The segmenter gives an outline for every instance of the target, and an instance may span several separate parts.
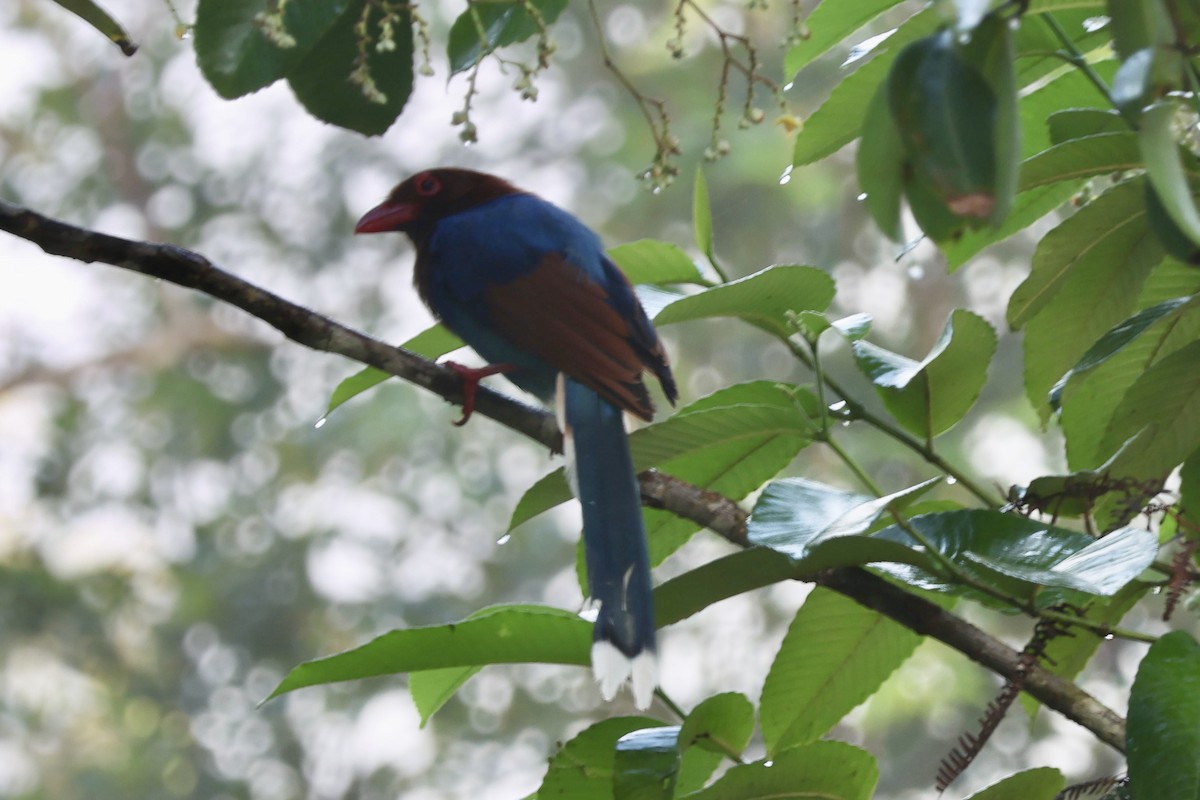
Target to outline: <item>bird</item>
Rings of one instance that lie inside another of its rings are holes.
[[[432,314],[489,363],[482,370],[450,365],[464,380],[464,422],[470,416],[479,379],[499,372],[518,387],[555,406],[564,441],[567,479],[582,508],[584,548],[591,602],[597,605],[591,654],[594,675],[606,700],[612,700],[628,679],[638,708],[648,708],[658,683],[651,573],[640,496],[625,427],[625,412],[649,422],[656,411],[642,375],[652,372],[672,406],[679,396],[664,347],[627,278],[606,254],[600,237],[572,214],[500,177],[466,169],[445,167],[422,171],[403,181],[357,222],[354,233],[402,232],[415,247],[414,285]]]

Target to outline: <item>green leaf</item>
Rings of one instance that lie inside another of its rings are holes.
[[[409,677],[409,691],[420,715],[422,728],[426,725],[433,715],[445,705],[469,679],[479,672],[482,666],[465,666],[412,672]]]
[[[543,26],[552,24],[566,7],[568,0],[488,0],[488,2],[472,3],[453,23],[448,40],[448,55],[452,75],[470,69],[482,58],[499,48],[522,41],[540,33]],[[529,12],[531,8],[536,9],[537,16]]]
[[[1178,104],[1174,98],[1154,103],[1141,114],[1138,137],[1148,178],[1164,208],[1179,230],[1195,244],[1200,245],[1200,217],[1186,177],[1182,156],[1175,136],[1174,125]]]
[[[856,361],[861,371],[872,381],[891,414],[908,430],[928,440],[949,429],[963,417],[976,400],[986,379],[987,369],[996,348],[996,335],[989,323],[971,312],[955,309],[938,341],[925,359],[919,362],[898,355],[865,341],[852,342]]]
[[[1165,475],[1200,447],[1200,342],[1193,342],[1168,355],[1148,368],[1125,394],[1114,412],[1102,445],[1104,452],[1113,453],[1135,435],[1141,434],[1134,448],[1120,467],[1113,467],[1116,474],[1143,477]]]
[[[1005,221],[997,227],[988,226],[978,229],[965,231],[957,240],[939,243],[939,247],[946,258],[950,269],[954,270],[966,263],[980,251],[991,244],[1001,241],[1025,229],[1059,207],[1073,195],[1082,181],[1059,183],[1021,192],[1015,199],[1013,207]]]
[[[865,195],[865,207],[884,234],[894,241],[900,241],[902,233],[900,217],[904,175],[904,150],[889,105],[887,87],[883,84],[877,90],[866,111],[861,140],[856,157],[856,170],[861,190]]]
[[[994,91],[976,67],[971,64],[956,45],[954,32],[946,29],[909,45],[898,56],[889,73],[887,87],[891,113],[912,170],[927,182],[941,203],[956,217],[988,218],[993,210],[997,163],[995,131],[997,99]]]
[[[917,530],[932,547],[976,580],[1043,607],[1063,600],[1065,591],[1107,596],[1114,594],[1149,566],[1157,554],[1157,539],[1144,529],[1122,528],[1098,540],[1087,535],[1010,514],[980,508],[923,515],[909,520],[909,525]],[[917,567],[895,563],[878,564],[879,570],[920,588],[978,596],[943,577],[934,576]],[[918,545],[906,530],[894,525],[875,536],[911,546]],[[986,596],[978,597],[985,602],[995,602]]]
[[[654,466],[663,467],[677,459],[695,475],[701,471],[722,477],[738,467],[749,468],[756,475],[754,456],[777,438],[787,440],[784,450],[792,453],[811,440],[813,406],[815,402],[807,390],[766,381],[759,381],[729,387],[686,406],[667,419],[634,431],[630,436],[631,453],[636,472]],[[570,498],[570,492],[561,469],[548,475],[528,490],[519,502],[510,521],[510,529]],[[767,460],[776,471],[784,466],[773,457]],[[743,492],[749,492],[767,479],[768,475]],[[652,552],[655,544],[651,535]]]
[[[391,125],[412,91],[412,30],[405,11],[400,23],[392,26],[392,49],[379,50],[381,9],[365,0],[315,0],[303,3],[288,3],[283,7],[281,32],[272,40],[264,32],[275,5],[263,0],[232,2],[228,0],[201,0],[196,10],[195,43],[198,62],[206,78],[223,97],[235,98],[257,90],[286,77],[299,101],[318,119],[370,135],[381,134]],[[363,43],[367,70],[384,101],[372,102],[359,85],[349,82],[359,60],[359,42],[354,30],[364,13],[368,13],[366,29],[370,40]]]
[[[1105,435],[1116,408],[1128,390],[1151,365],[1200,337],[1200,310],[1187,303],[1154,320],[1159,313],[1175,304],[1174,299],[1157,303],[1109,331],[1085,354],[1070,373],[1057,385],[1052,396],[1061,406],[1060,425],[1065,435],[1069,468],[1074,470],[1099,469],[1109,456],[1103,447]],[[1195,271],[1168,261],[1155,270],[1147,281],[1137,305],[1152,302],[1166,292],[1200,290],[1200,276]],[[1171,276],[1182,272],[1190,281],[1190,285],[1180,283]],[[1149,320],[1149,327],[1140,327]]]
[[[1092,346],[1055,386],[1051,393],[1051,404],[1057,406],[1061,398],[1062,391],[1070,380],[1102,365],[1124,350],[1144,333],[1166,316],[1179,316],[1175,313],[1183,308],[1195,306],[1196,302],[1195,298],[1189,296],[1167,300],[1143,310],[1109,330]]]
[[[617,743],[620,738],[632,732],[661,725],[659,721],[644,717],[618,717],[595,723],[574,737],[558,750],[551,759],[546,775],[537,794],[538,799],[561,798],[572,800],[612,800],[614,796],[614,785]]]
[[[1200,796],[1200,696],[1196,684],[1200,669],[1200,645],[1185,631],[1176,631],[1167,634],[1152,645],[1140,665],[1131,690],[1126,734],[1128,770],[1133,797],[1139,800],[1197,800]]]
[[[702,169],[697,168],[693,193],[693,227],[697,246],[711,264],[715,264],[714,238],[712,216],[708,190]]]
[[[1020,187],[1022,191],[1063,180],[1075,180],[1140,168],[1142,161],[1137,135],[1128,131],[1120,131],[1097,134],[1069,140],[1054,146],[1025,161],[1021,166]]]
[[[988,220],[991,227],[1002,224],[1012,210],[1017,191],[1022,139],[1014,63],[1015,59],[1013,30],[1007,18],[995,13],[987,15],[971,32],[969,41],[962,45],[963,56],[977,68],[995,96],[995,113],[992,129],[984,134],[993,137],[995,163],[992,190],[993,205]]]
[[[874,694],[882,683],[915,649],[922,637],[886,617],[832,591],[817,587],[810,593],[791,624],[766,679],[761,700],[761,724],[768,754],[776,754],[796,745],[807,744],[824,735],[851,710]]]
[[[1073,139],[1078,139],[1108,133],[1131,133],[1128,122],[1115,110],[1096,108],[1071,108],[1052,113],[1047,120],[1048,133],[1053,144],[1061,144]]]
[[[464,346],[463,342],[440,323],[436,324],[406,341],[401,347],[425,358],[433,360]],[[390,379],[393,375],[373,367],[367,367],[341,381],[332,394],[325,414],[327,416],[335,409],[354,397]]]
[[[1148,0],[1136,3],[1128,3],[1121,0],[1109,0],[1106,5],[1114,48],[1122,61],[1126,60],[1142,49],[1168,43],[1173,39],[1172,28],[1165,5],[1159,0]]]
[[[1023,771],[1009,776],[994,784],[972,795],[968,800],[1055,800],[1065,783],[1065,779],[1059,770],[1047,767],[1041,767]]]
[[[789,336],[793,331],[788,315],[804,310],[825,311],[833,300],[834,282],[824,271],[808,266],[774,266],[745,277],[682,298],[667,306],[655,319],[656,326],[719,316],[741,317],[779,336]]]
[[[863,339],[869,332],[873,321],[871,315],[864,313],[858,313],[833,321],[830,326],[835,329],[851,342]]]
[[[1043,237],[1034,255],[1032,273],[1011,296],[1008,309],[1009,324],[1016,328],[1025,327],[1025,382],[1027,396],[1044,417],[1050,413],[1047,398],[1051,388],[1105,332],[1132,314],[1138,294],[1149,273],[1163,258],[1163,252],[1146,224],[1141,177],[1116,186],[1096,199]]]
[[[678,283],[707,284],[691,258],[676,245],[648,239],[620,245],[610,249],[607,253],[633,284],[674,284]]]
[[[309,54],[320,39],[347,9],[352,0],[328,0],[304,3],[290,3],[285,6],[283,24],[286,33],[294,42],[284,48],[268,40],[257,19],[266,16],[271,5],[267,0],[201,0],[197,5],[194,30],[197,61],[205,77],[223,98],[230,99],[256,91],[284,77]]]
[[[74,14],[108,38],[119,47],[124,55],[131,56],[136,53],[137,47],[132,41],[126,32],[116,20],[110,16],[106,10],[93,0],[55,0],[60,6]]]
[[[929,34],[939,26],[940,18],[935,10],[925,9],[914,16],[877,48],[877,53],[872,60],[838,83],[822,106],[811,115],[796,138],[793,154],[793,166],[800,166],[814,162],[834,153],[859,135],[867,106],[886,74],[899,49],[910,42]]]
[[[769,800],[783,798],[809,798],[825,800],[870,800],[878,779],[878,768],[870,753],[848,744],[835,741],[818,741],[780,752],[767,760],[733,767],[711,786],[688,796],[688,800]]]
[[[680,749],[696,747],[716,754],[742,753],[748,744],[754,729],[755,718],[754,705],[743,695],[736,692],[725,692],[706,698],[687,715],[679,734]]]
[[[1081,70],[1061,70],[1061,61],[1051,58],[1058,73],[1047,76],[1047,82],[1020,98],[1018,106],[1023,134],[1022,152],[1025,158],[1039,153],[1053,145],[1047,121],[1057,112],[1078,108],[1081,97],[1090,97],[1095,88]],[[1116,62],[1110,60],[1092,64],[1093,71],[1104,81],[1110,81],[1116,69]],[[1028,81],[1019,65],[1028,63],[1025,58],[1019,58],[1018,63],[1019,72],[1018,85],[1027,87]],[[1034,28],[1045,29],[1042,25],[1023,25],[1019,36]],[[1045,52],[1053,53],[1061,45],[1055,40]]]
[[[315,117],[325,122],[368,135],[382,135],[395,121],[411,93],[413,84],[413,31],[406,11],[392,29],[392,48],[380,49],[377,44],[384,9],[366,0],[354,0],[320,37],[308,55],[287,73],[288,82],[297,99]],[[375,94],[369,97],[366,88],[351,82],[350,77],[359,68],[360,48],[365,48],[367,72],[374,83]],[[365,14],[372,39],[361,45],[356,30]]]
[[[804,22],[809,35],[789,48],[785,60],[784,75],[794,76],[804,67],[890,8],[899,4],[901,0],[866,0],[865,2],[843,3],[834,2],[818,4]]]
[[[664,627],[686,618],[722,600],[775,583],[796,577],[797,571],[788,557],[764,546],[736,552],[710,562],[665,582],[655,588],[654,603],[656,614],[656,627]]]
[[[892,561],[931,566],[925,555],[902,543],[864,535],[888,509],[901,511],[941,480],[934,479],[881,498],[874,498],[847,492],[802,478],[773,480],[763,491],[748,522],[747,537],[751,543],[770,548],[791,557],[795,571],[809,573],[833,567],[858,566],[873,562]]]
[[[591,625],[574,613],[541,606],[497,606],[457,623],[391,631],[362,646],[328,657],[306,662],[292,669],[267,699],[304,687],[421,670],[529,662],[585,665],[590,663]]]
[[[1145,193],[1146,213],[1149,227],[1160,244],[1169,256],[1194,267],[1200,265],[1200,246],[1195,242],[1175,223],[1155,188],[1147,181]]]
[[[612,796],[630,800],[670,800],[674,795],[675,782],[680,768],[679,726],[643,728],[626,734],[616,742]]]

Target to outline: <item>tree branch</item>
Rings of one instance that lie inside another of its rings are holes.
[[[48,253],[86,262],[110,264],[190,288],[236,306],[280,331],[284,336],[311,349],[340,355],[380,369],[425,388],[454,403],[462,404],[461,381],[454,373],[405,350],[389,345],[284,299],[220,269],[200,254],[175,246],[129,240],[77,227],[0,200],[0,229],[34,243]],[[1046,705],[1091,731],[1097,738],[1120,751],[1124,750],[1124,719],[1078,687],[1037,665],[1026,669],[1020,662],[1020,654],[972,624],[862,569],[846,568],[792,577],[816,582],[888,617],[922,635],[931,636],[1007,679],[1023,679],[1023,689]],[[734,501],[650,469],[640,476],[643,500],[706,527],[740,547],[748,547],[746,513]],[[557,451],[561,449],[561,438],[553,416],[481,387],[475,411]]]

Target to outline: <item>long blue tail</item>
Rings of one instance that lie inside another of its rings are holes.
[[[605,699],[611,699],[627,676],[631,675],[635,700],[640,709],[648,706],[657,682],[654,619],[649,558],[640,501],[640,491],[633,468],[621,411],[581,384],[566,377],[563,382],[562,404],[569,474],[573,472],[572,486],[582,505],[585,552],[591,597],[599,603],[592,653],[593,668]]]

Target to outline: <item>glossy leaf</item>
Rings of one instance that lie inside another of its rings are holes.
[[[473,3],[453,22],[448,39],[448,55],[452,75],[470,69],[483,57],[499,48],[522,41],[538,34],[542,25],[551,25],[567,5],[565,0],[490,0],[482,3]],[[536,10],[536,15],[530,12],[531,8]]]
[[[769,800],[781,798],[820,798],[824,800],[870,800],[878,779],[878,768],[870,753],[846,743],[834,741],[818,741],[780,752],[767,760],[733,767],[711,786],[688,796],[689,800]]]
[[[732,281],[680,299],[668,306],[655,317],[655,324],[662,325],[712,317],[729,316],[743,318],[778,335],[787,336],[793,333],[788,314],[806,310],[825,311],[831,302],[834,294],[834,284],[828,274],[816,268],[804,266],[773,266],[743,278]]]
[[[1022,771],[1009,776],[970,796],[969,800],[1055,800],[1064,787],[1065,778],[1059,770],[1047,767],[1042,767]]]
[[[855,341],[852,345],[859,369],[872,381],[891,414],[910,432],[927,439],[946,431],[962,418],[974,403],[986,379],[987,369],[996,348],[996,333],[985,320],[966,310],[955,310],[938,341],[926,358],[918,362],[891,352],[865,341]]]
[[[817,587],[809,594],[790,626],[764,684],[761,705],[761,724],[768,755],[814,741],[825,734],[850,711],[875,693],[886,678],[912,654],[922,637],[886,617],[832,591]]]
[[[796,572],[812,572],[833,567],[858,566],[874,562],[893,561],[929,566],[926,556],[903,543],[865,535],[889,509],[901,511],[937,483],[935,479],[881,498],[855,494],[800,478],[774,480],[764,489],[748,522],[747,537],[751,543],[770,548],[791,558]]]
[[[917,530],[938,552],[975,578],[1007,593],[1045,606],[1063,599],[1062,591],[1112,596],[1149,566],[1157,554],[1157,539],[1145,530],[1125,527],[1098,540],[1087,535],[1017,516],[988,510],[975,509],[923,515],[909,520],[909,525]],[[918,587],[938,591],[962,592],[962,588],[943,577],[937,577],[919,568],[903,563],[878,564],[877,569]],[[894,525],[874,537],[917,546],[908,531]]]
[[[56,3],[77,16],[102,34],[119,47],[124,55],[131,56],[136,53],[137,47],[132,41],[122,26],[100,5],[92,0],[55,0]]]
[[[1200,645],[1185,631],[1176,631],[1167,634],[1153,644],[1141,662],[1131,690],[1126,734],[1128,770],[1133,796],[1139,800],[1197,800],[1200,796],[1200,695],[1196,684],[1200,671]]]
[[[591,625],[576,614],[543,606],[498,606],[457,623],[390,631],[361,646],[339,654],[306,662],[292,669],[268,699],[303,687],[422,670],[529,662],[583,665],[590,663]]]
[[[674,795],[675,782],[680,768],[679,726],[642,728],[626,734],[616,741],[612,796],[630,800],[670,800]]]
[[[611,800],[614,796],[614,780],[616,772],[616,746],[621,737],[633,732],[662,725],[659,721],[644,717],[617,717],[593,724],[566,743],[551,757],[546,775],[537,794],[537,798],[569,798],[573,800]]]

